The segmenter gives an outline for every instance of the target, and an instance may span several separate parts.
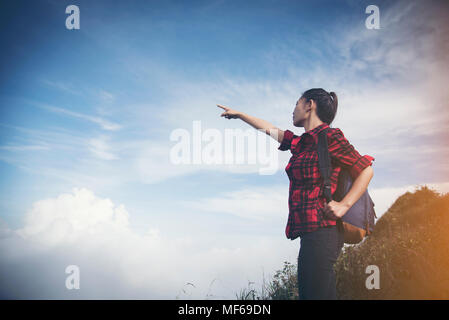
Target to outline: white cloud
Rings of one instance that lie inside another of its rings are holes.
[[[56,243],[73,243],[81,240],[90,235],[97,235],[112,232],[119,234],[128,231],[128,214],[123,205],[115,208],[111,200],[107,199],[99,199],[90,191],[86,189],[80,189],[74,188],[73,194],[61,194],[57,199],[47,199],[36,202],[31,210],[26,215],[24,228],[17,230],[18,235],[28,239],[32,238],[40,240],[46,245]]]
[[[97,124],[101,126],[102,129],[110,131],[114,131],[118,130],[122,128],[122,126],[116,123],[111,122],[100,117],[93,116],[84,114],[77,112],[72,111],[59,107],[52,106],[44,104],[35,104],[38,106],[52,112],[59,113],[86,120]]]
[[[265,236],[239,236],[219,239],[216,234],[205,233],[210,239],[193,236],[174,237],[166,231],[151,226],[145,234],[139,234],[130,228],[129,214],[124,205],[115,205],[111,200],[98,197],[90,190],[83,188],[74,188],[71,193],[65,193],[53,198],[37,201],[26,215],[24,227],[14,231],[2,226],[0,245],[1,258],[0,265],[0,296],[8,298],[123,298],[172,299],[176,297],[202,299],[209,293],[211,298],[234,298],[234,294],[247,285],[247,280],[256,281],[260,279],[264,269],[266,274],[280,267],[285,259],[294,260],[297,249],[294,243],[287,245],[282,236],[275,239]],[[81,273],[81,288],[79,292],[67,291],[64,286],[64,267],[72,264],[79,265]],[[196,286],[187,296],[181,292],[188,281]],[[37,277],[35,281],[28,280]]]
[[[13,151],[24,151],[43,150],[49,150],[49,148],[48,146],[36,145],[6,145],[4,146],[0,146],[0,149],[4,150]]]
[[[5,222],[1,219],[0,220],[0,239],[9,237],[10,236],[12,231],[10,229]]]
[[[82,93],[77,88],[76,90],[72,84],[71,84],[58,81],[51,81],[46,79],[42,79],[41,82],[47,86],[58,89],[59,90],[63,92],[68,93],[74,95],[81,95]]]
[[[98,136],[100,137],[90,139],[89,142],[89,148],[92,153],[97,157],[100,159],[107,160],[114,160],[119,158],[115,155],[115,154],[110,151],[111,147],[109,143],[109,137],[103,136]]]
[[[115,101],[116,99],[115,95],[112,93],[108,91],[104,90],[100,90],[98,91],[98,95],[100,99],[100,100],[106,103],[110,103]]]
[[[284,220],[286,212],[288,212],[288,207],[287,203],[288,195],[288,186],[272,186],[270,187],[253,187],[246,189],[225,192],[221,195],[216,197],[189,201],[182,201],[182,205],[189,208],[211,212],[216,212],[230,214],[249,219],[265,222],[275,220]]]

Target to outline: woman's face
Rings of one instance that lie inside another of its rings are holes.
[[[303,126],[304,119],[308,119],[307,118],[310,112],[306,112],[305,103],[305,98],[300,98],[297,102],[293,112],[293,125],[297,127],[299,127]]]

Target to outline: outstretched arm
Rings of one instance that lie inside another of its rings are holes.
[[[234,110],[224,106],[217,104],[217,106],[225,110],[221,115],[229,119],[240,119],[257,129],[262,130],[267,134],[276,139],[279,143],[282,142],[284,135],[284,131],[276,127],[270,123],[262,119],[251,116],[239,111]]]

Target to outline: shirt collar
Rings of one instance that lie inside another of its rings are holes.
[[[317,144],[318,142],[318,133],[327,128],[329,128],[329,125],[326,123],[324,123],[312,129],[307,131],[302,134],[302,138],[305,136],[310,135]]]

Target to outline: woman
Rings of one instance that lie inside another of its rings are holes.
[[[288,222],[285,230],[287,238],[293,240],[300,236],[301,242],[298,260],[298,283],[299,299],[336,299],[336,286],[335,273],[333,267],[344,245],[342,228],[336,223],[363,194],[373,176],[372,162],[374,158],[368,155],[361,156],[348,141],[340,129],[329,127],[336,114],[338,104],[337,95],[333,92],[329,93],[319,87],[304,92],[297,102],[293,112],[293,125],[297,127],[304,127],[305,131],[301,136],[294,135],[290,130],[283,131],[266,121],[226,107],[221,105],[216,105],[226,111],[220,115],[230,119],[240,119],[257,129],[261,129],[271,136],[276,138],[280,145],[278,149],[283,151],[290,150],[292,155],[285,169],[290,180],[289,201],[289,213]],[[342,168],[349,169],[354,181],[350,190],[340,202],[334,201],[327,203],[323,193],[323,180],[320,174],[318,163],[317,144],[319,131],[329,128],[327,132],[329,152],[331,157],[332,168],[331,181],[331,192],[334,193],[337,187],[338,174]]]

